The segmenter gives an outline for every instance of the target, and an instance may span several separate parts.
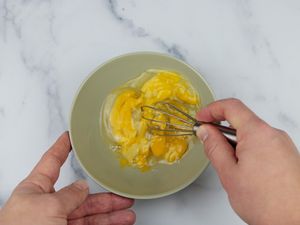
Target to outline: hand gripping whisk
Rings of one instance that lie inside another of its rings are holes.
[[[161,136],[179,136],[196,135],[196,132],[199,127],[204,124],[209,124],[215,127],[220,131],[221,131],[231,145],[235,148],[237,143],[236,140],[236,130],[232,128],[215,123],[199,121],[194,118],[185,112],[184,112],[174,105],[170,103],[166,102],[159,102],[159,106],[160,105],[165,107],[158,107],[150,106],[146,105],[141,107],[142,113],[142,118],[151,122],[149,126],[149,131],[152,135]],[[157,119],[158,115],[162,115],[167,116],[168,119],[166,121]],[[151,115],[157,115],[153,118],[147,117],[145,112],[150,112],[147,110],[151,110]],[[175,120],[176,122],[172,122]],[[157,125],[160,124],[161,126]]]

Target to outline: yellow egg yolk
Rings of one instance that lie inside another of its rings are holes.
[[[162,101],[170,102],[178,107],[182,110],[188,112],[187,107],[190,106],[199,107],[200,102],[199,97],[190,84],[180,75],[173,72],[162,70],[158,70],[152,77],[144,82],[141,87],[125,88],[116,96],[110,112],[109,121],[112,135],[121,155],[121,164],[137,167],[143,170],[147,169],[155,162],[163,162],[172,163],[180,160],[188,148],[190,138],[183,136],[177,137],[163,136],[154,136],[149,134],[148,129],[149,122],[141,118],[141,106],[148,105],[154,105]],[[163,121],[167,119],[162,114],[159,118],[155,118]],[[146,112],[148,117],[154,117],[153,112]],[[161,124],[159,126],[163,128]]]

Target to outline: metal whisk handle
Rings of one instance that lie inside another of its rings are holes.
[[[202,122],[198,121],[194,126],[194,130],[197,130],[201,125],[205,124],[209,124],[215,127],[220,131],[221,131],[226,138],[229,143],[235,148],[237,144],[236,134],[236,130],[232,128],[215,123],[206,122]]]

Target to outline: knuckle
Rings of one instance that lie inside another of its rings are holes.
[[[241,100],[236,98],[229,98],[228,101],[229,102],[233,105],[239,105],[243,104]]]
[[[279,137],[278,139],[282,140],[281,141],[286,143],[286,144],[290,142],[292,142],[292,141],[289,135],[286,131],[278,129],[276,129]]]
[[[239,141],[243,141],[247,142],[248,140],[252,140],[253,138],[257,138],[258,140],[262,140],[262,136],[264,140],[265,139],[271,138],[272,134],[273,136],[273,131],[272,127],[262,120],[260,119],[258,120],[249,120],[248,123],[249,124],[247,132],[241,134],[240,137]]]
[[[84,187],[82,187],[78,184],[77,183],[77,182],[74,183],[71,185],[65,188],[69,189],[67,190],[75,194],[84,194],[85,192],[83,188]]]
[[[271,128],[269,133],[271,138],[274,139],[276,139],[282,135],[283,131],[276,128]]]
[[[28,186],[32,187],[33,186],[38,189],[39,189],[40,192],[44,193],[48,193],[53,192],[53,185],[51,179],[47,176],[44,175],[40,173],[36,173],[32,175],[31,175],[20,183],[19,186]]]
[[[289,136],[286,131],[279,129],[274,128],[275,131],[276,129],[276,133],[281,136],[283,137],[287,137],[285,138],[289,137]]]
[[[271,134],[273,130],[269,125],[260,119],[259,120],[256,127],[258,131],[259,131],[266,134]]]
[[[59,154],[52,151],[49,151],[45,153],[43,157],[49,160],[50,160],[57,165],[61,165],[65,162],[60,158]]]
[[[80,192],[80,188],[74,183],[66,187],[67,191],[75,193],[78,192]]]
[[[284,143],[288,143],[287,142],[290,138],[288,134],[284,131],[280,129],[274,128],[269,129],[271,130],[269,134],[270,141],[275,145],[279,145]]]

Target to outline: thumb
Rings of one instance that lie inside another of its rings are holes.
[[[206,124],[200,126],[197,131],[197,135],[204,145],[205,152],[207,156],[216,170],[222,182],[235,171],[235,167],[237,162],[234,150],[220,131],[216,128],[210,125]]]
[[[66,215],[70,214],[73,211],[77,208],[84,202],[87,197],[89,193],[89,188],[87,182],[84,180],[78,180],[70,185],[63,188],[54,194],[62,205],[63,210]]]

